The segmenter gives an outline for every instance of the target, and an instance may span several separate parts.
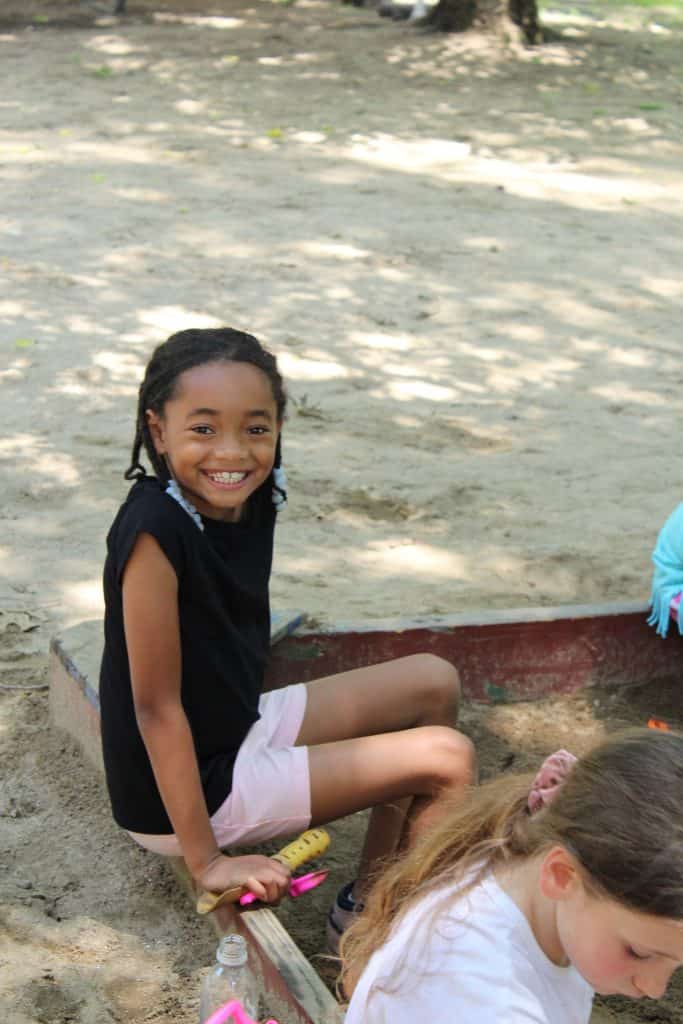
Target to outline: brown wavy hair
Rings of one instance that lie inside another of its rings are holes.
[[[468,796],[383,872],[371,889],[364,912],[342,938],[342,986],[349,995],[373,952],[385,943],[397,919],[430,892],[461,882],[468,875],[466,891],[496,868],[535,856],[555,845],[561,845],[575,858],[590,889],[597,894],[614,899],[635,911],[683,921],[683,734],[640,729],[609,737],[580,759],[552,803],[532,816],[526,805],[534,775],[530,774],[504,776],[469,791]]]

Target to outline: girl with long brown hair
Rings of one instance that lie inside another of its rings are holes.
[[[473,790],[379,878],[369,895],[364,912],[342,941],[344,987],[352,996],[345,1024],[588,1024],[593,993],[660,998],[673,972],[683,963],[683,736],[670,732],[636,730],[609,738],[578,761],[563,750],[547,760],[537,776],[517,775],[500,778]]]

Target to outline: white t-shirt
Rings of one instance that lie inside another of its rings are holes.
[[[460,898],[455,890],[432,893],[400,918],[388,941],[373,954],[354,991],[344,1024],[589,1024],[593,991],[573,967],[556,967],[541,950],[523,913],[490,875]]]

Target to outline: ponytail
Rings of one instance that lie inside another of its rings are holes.
[[[534,774],[515,774],[496,779],[470,791],[463,802],[455,802],[438,823],[416,839],[409,849],[394,860],[374,883],[359,919],[343,935],[341,945],[343,964],[341,983],[345,987],[360,974],[373,952],[387,940],[394,922],[409,908],[434,891],[447,885],[456,885],[466,877],[468,881],[462,893],[474,886],[497,864],[528,854],[530,846],[528,832],[529,816],[527,801]]]

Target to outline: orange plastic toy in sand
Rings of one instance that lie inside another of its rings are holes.
[[[664,731],[670,731],[670,727],[665,721],[655,718],[650,718],[648,721],[648,728],[653,729]]]

